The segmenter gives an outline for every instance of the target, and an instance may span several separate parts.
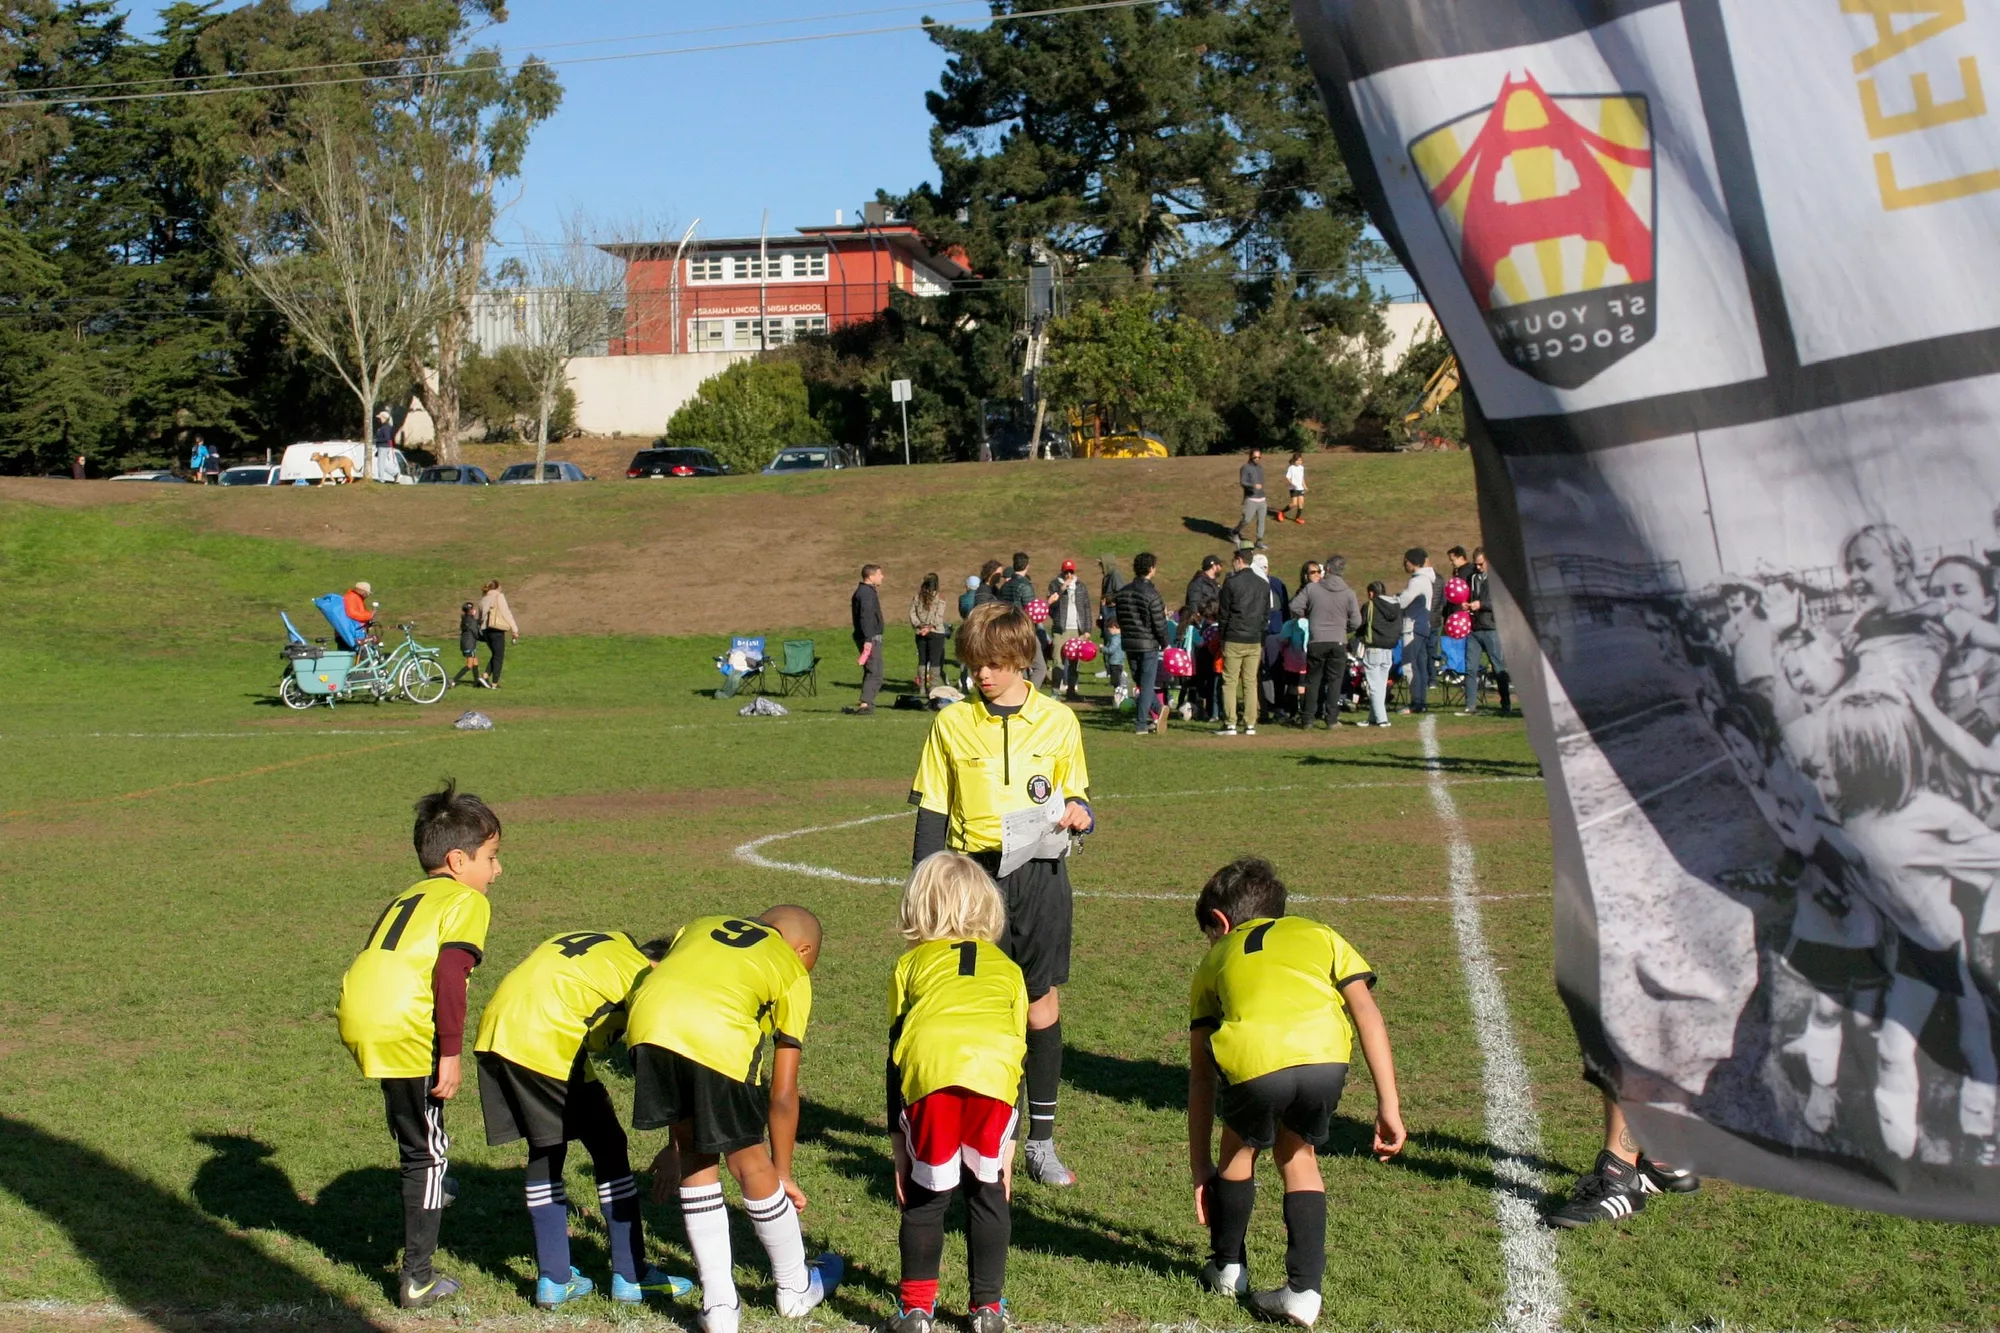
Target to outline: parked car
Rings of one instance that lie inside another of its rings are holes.
[[[659,447],[640,450],[631,461],[626,472],[628,479],[672,478],[729,475],[732,469],[719,461],[709,450],[696,447]]]
[[[415,480],[419,484],[489,485],[491,480],[481,468],[461,465],[440,465],[423,468]],[[527,467],[527,475],[532,476],[532,465],[522,465]]]
[[[146,470],[121,474],[109,479],[113,481],[150,482],[189,484],[188,479],[170,471],[162,470]]]
[[[352,441],[318,441],[297,443],[287,446],[280,461],[278,484],[316,484],[326,481],[342,482],[363,480],[369,444]],[[400,448],[374,445],[376,481],[406,484],[414,481],[415,470]]]
[[[837,470],[860,466],[859,452],[849,446],[832,444],[791,445],[782,449],[762,471],[767,474],[814,470]]]
[[[547,483],[566,482],[582,482],[592,480],[577,464],[564,461],[545,462],[542,480]],[[519,463],[507,467],[498,479],[498,484],[533,484],[535,480],[535,465],[531,463]]]
[[[243,465],[225,469],[217,479],[222,486],[270,486],[279,484],[280,467],[273,465]]]

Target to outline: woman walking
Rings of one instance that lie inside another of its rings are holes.
[[[490,580],[484,586],[478,609],[483,638],[490,652],[486,677],[481,683],[488,688],[500,689],[506,645],[511,640],[518,643],[518,626],[513,617],[499,580]]]
[[[944,665],[947,637],[947,605],[940,592],[939,574],[933,572],[926,575],[913,598],[909,612],[909,622],[915,634],[918,660],[918,693],[927,697],[933,684],[944,684]]]

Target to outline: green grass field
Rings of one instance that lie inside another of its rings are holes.
[[[0,1326],[65,1328],[133,1312],[161,1327],[261,1324],[352,1328],[481,1321],[532,1326],[689,1321],[689,1305],[632,1315],[595,1296],[560,1317],[535,1316],[519,1147],[486,1149],[473,1095],[448,1110],[462,1195],[444,1222],[445,1267],[467,1282],[463,1303],[429,1317],[398,1317],[388,1299],[401,1224],[380,1100],[339,1046],[332,1020],[338,977],[385,900],[418,876],[408,843],[409,802],[448,773],[493,802],[507,824],[487,965],[474,975],[473,1009],[532,944],[562,929],[609,927],[655,934],[697,914],[804,901],[830,928],[804,1064],[807,1108],[799,1166],[809,1244],[846,1253],[852,1276],[822,1317],[867,1325],[887,1314],[896,1278],[896,1224],[879,1090],[895,889],[748,866],[736,849],[771,834],[850,824],[762,845],[766,858],[885,878],[907,866],[906,794],[925,716],[839,717],[857,679],[843,634],[821,628],[824,690],[781,721],[743,719],[709,696],[716,635],[529,637],[511,654],[503,692],[457,691],[435,708],[362,704],[295,715],[275,706],[277,605],[311,616],[309,597],[366,574],[427,608],[448,604],[482,569],[461,527],[426,544],[418,503],[461,504],[459,497],[392,494],[398,540],[303,541],[227,532],[194,501],[56,507],[0,498],[0,888],[8,961],[0,971]],[[1357,1075],[1325,1170],[1333,1204],[1324,1328],[1478,1330],[1501,1320],[1505,1284],[1481,1071],[1449,913],[1446,853],[1426,788],[1441,773],[1474,843],[1487,932],[1535,1088],[1549,1179],[1562,1184],[1595,1156],[1598,1114],[1552,983],[1544,788],[1519,722],[1439,718],[1440,761],[1426,764],[1415,727],[1220,740],[1197,726],[1141,741],[1094,709],[1084,719],[1102,826],[1073,870],[1080,899],[1059,1137],[1083,1184],[1069,1193],[1020,1187],[1008,1296],[1029,1326],[1244,1325],[1238,1308],[1195,1287],[1206,1238],[1191,1217],[1184,1158],[1186,980],[1202,950],[1187,903],[1209,870],[1243,851],[1263,853],[1369,956],[1399,1059],[1412,1146],[1394,1166],[1365,1155],[1373,1089]],[[1569,1328],[1980,1329],[2000,1323],[2000,1233],[1841,1211],[1711,1182],[1699,1195],[1657,1202],[1628,1224],[1558,1237]],[[542,521],[509,497],[521,549],[562,552],[601,536],[580,493]],[[741,1224],[735,1245],[755,1327],[775,1326],[760,1250]],[[1270,1181],[1250,1239],[1254,1275],[1273,1280],[1284,1244]],[[1427,528],[1471,533],[1463,470],[1443,474]],[[603,1281],[603,1235],[594,1213],[575,1217],[577,1262]],[[662,1260],[688,1270],[676,1212],[648,1210]],[[1015,538],[958,512],[968,561]],[[455,733],[451,717],[473,705],[492,713],[493,733]],[[945,1302],[964,1300],[962,1249],[947,1246]],[[891,635],[891,681],[914,663],[905,635]],[[768,522],[782,531],[785,496],[758,491]],[[606,487],[619,524],[633,523],[631,492]],[[1402,543],[1383,537],[1367,562],[1384,573]],[[594,1194],[575,1152],[571,1198]],[[635,1135],[634,1159],[648,1161],[659,1135]]]

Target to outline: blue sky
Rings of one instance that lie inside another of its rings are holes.
[[[517,186],[520,195],[499,229],[504,241],[526,228],[551,236],[576,209],[621,228],[638,219],[678,232],[698,217],[705,236],[756,235],[765,208],[775,235],[802,224],[829,223],[840,208],[849,220],[878,187],[900,191],[932,177],[924,94],[937,86],[944,53],[915,31],[637,59],[597,60],[618,54],[916,23],[926,13],[941,19],[986,13],[985,4],[870,0],[512,0],[509,21],[483,34],[483,44],[503,46],[511,63],[531,51],[552,60],[595,60],[557,66],[566,94],[557,115],[537,131]],[[141,0],[129,6],[136,31],[151,32],[161,5]],[[785,23],[840,13],[851,17]]]

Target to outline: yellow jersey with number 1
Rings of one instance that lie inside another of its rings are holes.
[[[587,1060],[578,1060],[584,1048],[602,1052],[624,1027],[626,1005],[633,990],[652,965],[629,935],[619,932],[568,932],[545,941],[503,978],[482,1012],[473,1049],[498,1055],[513,1063],[558,1079],[569,1079],[580,1067],[584,1078],[595,1078]]]
[[[1376,974],[1346,940],[1328,926],[1302,917],[1259,918],[1241,923],[1211,947],[1197,970],[1191,987],[1190,1019],[1193,1029],[1211,1029],[1210,1046],[1218,1071],[1231,1083],[1240,1083],[1283,1069],[1310,1064],[1347,1063],[1351,1053],[1351,1021],[1339,989],[1360,980],[1373,984]]]
[[[739,1082],[759,1083],[769,1075],[765,1046],[801,1046],[813,1004],[810,977],[799,957],[774,927],[752,920],[715,915],[688,923],[675,936],[668,954],[640,984],[630,1003],[626,1037],[628,1046],[653,1045],[674,1051]]]
[[[917,945],[899,958],[890,982],[891,1056],[906,1106],[942,1088],[959,1087],[1011,1104],[1016,1099],[1024,1060],[1028,1000],[1022,970],[995,945],[983,940],[938,940]]]
[[[338,1011],[340,1037],[368,1078],[426,1077],[433,1071],[436,1042],[433,975],[440,952],[447,947],[464,948],[481,960],[492,909],[485,894],[444,876],[421,881],[389,903],[372,927],[366,944],[343,976]]]

